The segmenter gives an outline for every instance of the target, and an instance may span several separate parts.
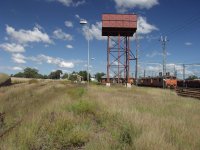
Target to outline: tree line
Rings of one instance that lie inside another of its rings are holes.
[[[82,81],[87,81],[87,71],[81,71],[77,72],[73,71],[73,72],[69,74],[67,73],[63,73],[62,70],[57,70],[52,72],[48,75],[44,75],[40,74],[38,70],[33,68],[28,67],[24,69],[23,72],[19,72],[15,74],[11,74],[11,77],[26,78],[44,79],[68,79],[74,81],[79,79],[77,78],[81,78]],[[96,73],[95,76],[96,80],[100,82],[101,77],[105,75],[105,73],[99,72],[101,73]],[[89,73],[89,79],[91,79],[91,75]]]

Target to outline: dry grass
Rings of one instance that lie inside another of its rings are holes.
[[[4,150],[11,149],[73,149],[103,150],[116,149],[132,150],[133,149],[144,150],[161,149],[166,150],[170,149],[179,150],[199,149],[200,145],[199,137],[200,135],[200,101],[190,98],[185,98],[179,97],[172,91],[165,91],[161,89],[143,88],[137,88],[127,89],[120,87],[114,87],[108,88],[101,86],[97,86],[93,85],[88,89],[83,86],[75,85],[64,82],[42,81],[38,82],[25,83],[8,87],[0,88],[0,112],[6,112],[6,121],[2,131],[7,128],[18,120],[23,119],[22,123],[8,134],[3,137],[0,141],[0,149]]]
[[[10,79],[11,78],[7,75],[2,73],[0,73],[0,85],[4,83]]]

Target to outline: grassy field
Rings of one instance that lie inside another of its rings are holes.
[[[32,81],[7,87],[0,88],[0,112],[6,112],[5,124],[0,129],[0,134],[19,122],[15,127],[4,135],[0,140],[0,150],[41,150],[58,149],[63,150],[68,149],[105,150],[116,149],[129,150],[155,150],[159,149],[164,150],[200,150],[200,101],[195,99],[178,97],[173,91],[149,88],[137,88],[127,89],[123,87],[114,87],[108,88],[104,86],[99,86],[93,85],[87,88],[82,85],[71,84],[64,81],[42,81]]]

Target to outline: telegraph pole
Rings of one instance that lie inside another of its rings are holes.
[[[185,64],[183,64],[183,87],[185,87]]]
[[[167,36],[161,36],[161,39],[160,40],[162,45],[163,53],[163,88],[165,88],[165,82],[164,79],[165,81],[166,71],[166,54],[167,56],[166,51],[166,44],[168,40],[167,41]]]
[[[174,77],[177,77],[177,73],[176,66],[174,63]]]
[[[138,55],[139,43],[137,33],[135,34],[136,44],[136,62],[135,75],[136,87],[138,84]]]

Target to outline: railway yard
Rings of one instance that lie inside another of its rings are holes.
[[[200,76],[199,49],[200,1],[194,0],[190,2],[185,0],[168,1],[154,0],[115,0],[103,1],[81,0],[33,0],[25,1],[8,0],[0,2],[1,17],[0,33],[0,150],[200,150]]]
[[[0,118],[0,145],[1,149],[93,149],[155,149],[158,147],[161,149],[179,149],[186,150],[199,148],[199,123],[200,118],[199,113],[200,101],[196,99],[177,96],[174,90],[164,90],[160,88],[136,87],[129,89],[119,86],[113,86],[109,88],[102,85],[92,85],[88,86],[80,84],[74,84],[65,81],[41,80],[33,83],[29,82],[22,83],[0,88],[0,110],[1,114]]]

